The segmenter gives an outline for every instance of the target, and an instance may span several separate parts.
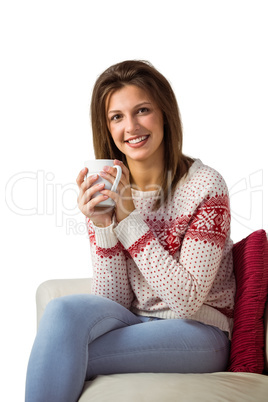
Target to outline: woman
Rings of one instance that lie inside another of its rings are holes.
[[[94,272],[92,295],[76,295],[59,298],[49,303],[43,316],[29,362],[26,391],[26,402],[48,401],[77,402],[85,380],[100,374],[142,372],[173,372],[194,373],[224,371],[228,362],[235,288],[231,251],[229,198],[226,185],[220,174],[200,161],[192,159],[182,154],[182,128],[176,99],[168,81],[149,63],[140,61],[126,61],[108,68],[97,80],[92,94],[91,115],[96,158],[111,159],[122,167],[122,176],[116,194],[94,183],[98,179],[84,169],[78,175],[77,182],[80,189],[78,205],[87,220]],[[112,183],[117,172],[114,167],[105,167],[100,175]],[[98,204],[110,196],[116,203],[115,209],[101,209]],[[101,195],[91,198],[99,190]]]

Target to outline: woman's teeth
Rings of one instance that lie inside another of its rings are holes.
[[[148,136],[143,136],[132,140],[126,141],[131,144],[135,144],[140,142],[146,139]]]

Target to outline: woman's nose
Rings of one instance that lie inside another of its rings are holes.
[[[126,122],[125,131],[128,133],[132,133],[138,130],[139,129],[139,125],[136,118],[132,116],[128,116],[130,117],[127,117]]]

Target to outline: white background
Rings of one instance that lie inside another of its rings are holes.
[[[108,1],[11,0],[1,3],[0,15],[1,59],[1,230],[1,346],[2,377],[1,396],[6,386],[5,401],[23,401],[26,366],[35,333],[35,292],[38,285],[47,279],[85,277],[91,275],[88,240],[84,230],[84,219],[76,208],[77,193],[75,179],[85,160],[94,156],[91,140],[89,114],[90,94],[97,76],[111,64],[127,59],[145,59],[151,61],[170,81],[177,96],[184,127],[184,152],[217,169],[224,176],[230,191],[232,215],[232,237],[236,242],[255,230],[268,227],[268,173],[267,150],[268,71],[267,48],[268,31],[266,1],[228,0],[190,0],[180,1],[166,0]]]

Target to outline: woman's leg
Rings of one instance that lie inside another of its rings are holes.
[[[85,379],[88,361],[88,344],[92,342],[107,332],[131,325],[141,323],[138,317],[122,306],[108,299],[92,295],[74,295],[57,298],[51,301],[48,305],[41,320],[38,331],[32,350],[28,366],[26,385],[26,402],[76,402],[82,390]]]
[[[49,303],[42,318],[29,361],[26,386],[26,402],[73,402],[77,401],[82,390],[86,374],[88,379],[97,374],[103,374],[131,372],[206,372],[221,371],[226,368],[229,354],[229,342],[226,335],[215,327],[208,326],[191,320],[162,320],[144,323],[140,325],[141,320],[122,306],[108,299],[91,295],[75,295],[56,299]]]
[[[163,320],[153,321],[116,330],[100,337],[88,346],[88,359],[87,379],[98,374],[105,374],[139,372],[189,373],[199,373],[223,371],[227,368],[229,353],[229,341],[227,335],[216,327],[206,325],[196,321],[184,319],[173,319],[169,320]]]

